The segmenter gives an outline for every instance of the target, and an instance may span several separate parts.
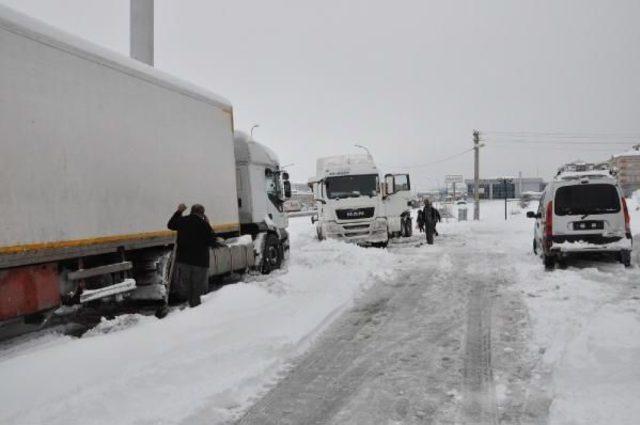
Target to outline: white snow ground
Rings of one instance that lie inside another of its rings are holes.
[[[249,277],[245,283],[230,285],[207,296],[202,307],[175,312],[163,320],[133,314],[104,322],[81,339],[51,333],[0,349],[0,424],[159,424],[192,423],[205,419],[208,424],[223,423],[239,416],[248,406],[287,370],[287,361],[309,348],[317,335],[374,282],[392,282],[413,265],[394,251],[361,248],[332,241],[316,242],[308,216],[291,220],[292,252],[287,269],[267,277]],[[504,222],[501,202],[483,203],[482,223],[443,223],[440,228],[444,234],[472,235],[469,253],[485,246],[497,252],[512,267],[514,286],[528,310],[529,342],[527,359],[537,390],[549,395],[549,424],[636,424],[640,412],[640,334],[640,270],[611,263],[580,263],[563,270],[544,272],[541,261],[530,253],[532,224],[515,205],[510,205],[509,222]],[[495,372],[497,404],[507,403],[513,389],[508,376]],[[504,335],[494,346],[494,362],[507,361],[514,352]],[[640,211],[635,211],[638,203],[630,200],[635,233],[640,233]],[[437,262],[433,267],[447,267],[446,263]],[[509,360],[515,366],[521,360],[517,358]],[[436,251],[446,250],[445,242]]]

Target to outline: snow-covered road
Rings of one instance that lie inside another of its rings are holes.
[[[486,244],[487,234],[475,226],[459,232],[446,225],[435,247],[421,245],[421,238],[393,246],[391,250],[406,261],[407,269],[391,280],[380,282],[368,291],[347,314],[341,317],[295,365],[279,384],[249,410],[238,424],[449,424],[546,423],[549,400],[531,381],[535,364],[527,344],[528,323],[526,309],[515,287],[514,268],[501,243]],[[498,390],[509,393],[509,397],[498,398]],[[500,351],[494,360],[493,352]]]
[[[267,277],[256,276],[208,295],[201,307],[173,313],[163,320],[131,314],[104,322],[81,339],[50,333],[0,347],[0,423],[23,424],[251,424],[411,424],[415,423],[594,424],[636,424],[640,409],[640,270],[611,263],[581,263],[546,273],[539,259],[531,254],[531,223],[514,203],[508,222],[503,221],[501,203],[484,203],[481,223],[442,223],[435,247],[424,245],[418,237],[393,244],[388,250],[366,249],[332,241],[317,242],[308,218],[292,219],[292,253],[287,269]],[[635,227],[640,224],[636,203],[631,201]]]

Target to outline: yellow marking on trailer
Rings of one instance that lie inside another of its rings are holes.
[[[173,237],[175,232],[169,230],[159,231],[116,235],[92,238],[81,239],[28,244],[0,247],[0,255],[20,254],[32,251],[38,251],[89,246],[112,243],[123,243],[166,237]],[[212,226],[217,233],[226,232],[238,231],[240,227],[238,223],[225,223]]]

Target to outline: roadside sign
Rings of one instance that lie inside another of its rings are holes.
[[[445,184],[449,185],[452,184],[460,184],[464,183],[463,175],[446,175],[445,178]]]

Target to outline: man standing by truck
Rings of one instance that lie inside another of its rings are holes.
[[[209,223],[203,206],[199,204],[194,204],[191,209],[190,215],[182,216],[187,207],[181,203],[169,221],[167,227],[171,230],[177,231],[175,267],[173,282],[178,285],[176,292],[180,298],[188,300],[190,307],[195,307],[201,303],[200,297],[206,291],[208,283],[209,249],[218,246],[215,233]]]

